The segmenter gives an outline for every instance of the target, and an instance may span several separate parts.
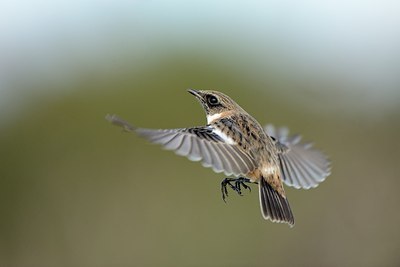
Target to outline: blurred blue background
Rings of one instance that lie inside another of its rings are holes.
[[[400,262],[399,168],[400,102],[400,4],[396,1],[196,1],[65,1],[0,1],[0,266],[397,266]],[[242,197],[231,194],[226,205],[221,199],[219,185],[223,176],[192,162],[150,145],[138,137],[123,132],[103,120],[106,113],[115,113],[139,126],[154,128],[186,127],[205,124],[204,114],[196,100],[185,92],[187,88],[219,90],[229,95],[261,122],[287,126],[295,133],[301,133],[332,158],[333,174],[315,190],[286,189],[296,220],[295,228],[264,221],[259,212],[257,190]]]

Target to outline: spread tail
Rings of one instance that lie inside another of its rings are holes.
[[[294,219],[289,203],[287,199],[283,197],[275,190],[262,178],[260,180],[259,188],[261,211],[264,219],[268,219],[272,221],[272,222],[287,223],[292,227],[294,226]]]

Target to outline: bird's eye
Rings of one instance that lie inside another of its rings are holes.
[[[214,106],[219,105],[219,102],[218,98],[212,95],[208,95],[210,96],[207,96],[207,100],[209,104]]]

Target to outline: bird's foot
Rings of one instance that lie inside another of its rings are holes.
[[[232,190],[237,192],[240,195],[242,195],[242,190],[241,192],[242,186],[244,189],[248,189],[251,193],[251,188],[245,183],[252,183],[249,178],[240,177],[238,178],[225,178],[221,183],[222,200],[223,199],[225,203],[228,196],[228,192],[227,187],[228,185]]]

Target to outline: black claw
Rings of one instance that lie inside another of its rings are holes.
[[[222,198],[223,200],[226,204],[226,198],[228,197],[228,193],[227,186],[228,184],[231,188],[234,187],[230,184],[230,180],[227,178],[226,178],[221,182],[221,186]]]
[[[224,179],[221,183],[221,188],[222,198],[225,203],[226,203],[226,197],[228,197],[228,192],[226,186],[225,181]]]
[[[241,197],[242,195],[241,187],[243,187],[244,189],[248,189],[251,193],[251,188],[245,183],[253,183],[247,178],[240,177],[238,178],[225,178],[221,183],[221,188],[222,198],[225,203],[228,196],[227,184],[233,191],[236,191]],[[232,183],[230,182],[234,182],[234,186]]]
[[[251,191],[251,190],[250,186],[247,185],[243,183],[242,185],[244,188],[245,189],[249,190],[250,193]]]

